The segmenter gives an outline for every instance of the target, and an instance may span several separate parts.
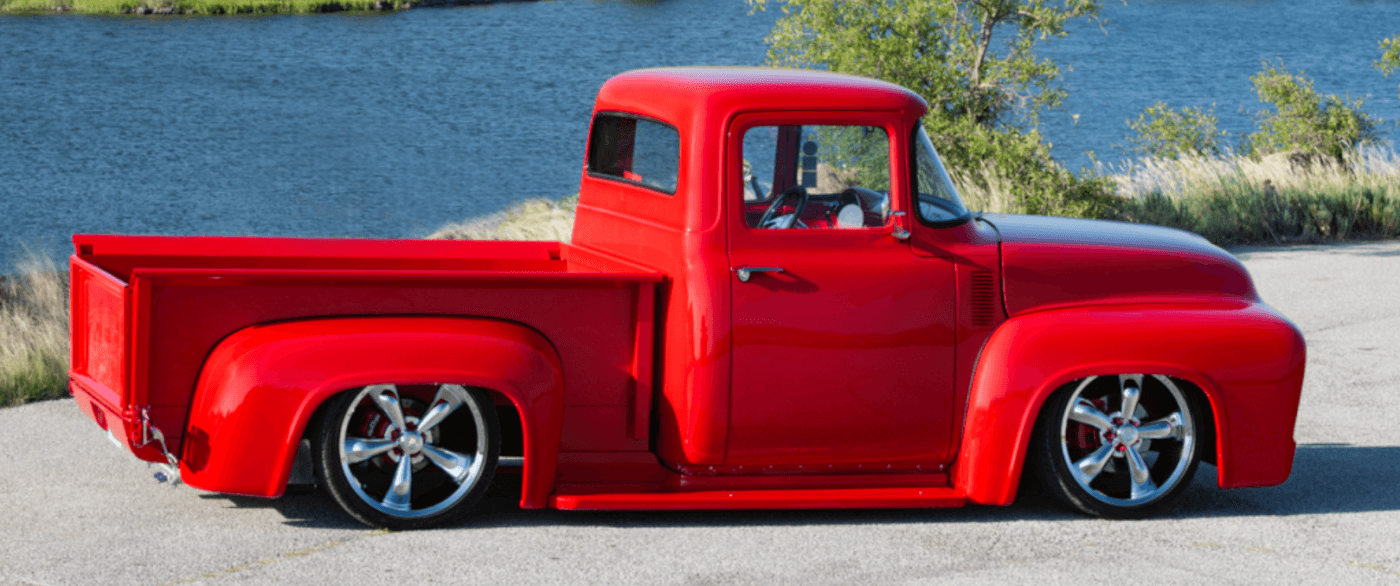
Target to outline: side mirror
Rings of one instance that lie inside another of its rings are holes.
[[[893,211],[892,216],[893,222],[891,236],[900,241],[908,240],[910,236],[908,217],[906,212],[902,211]]]

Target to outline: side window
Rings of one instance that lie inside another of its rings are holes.
[[[890,219],[890,192],[889,138],[884,128],[852,125],[755,126],[746,130],[743,139],[743,207],[747,225],[752,228],[846,229],[884,227]]]
[[[914,157],[915,185],[917,189],[917,207],[920,217],[927,222],[946,222],[968,217],[968,211],[962,202],[948,174],[923,128],[919,126],[914,134]]]
[[[678,179],[679,157],[679,136],[677,130],[659,122],[614,114],[601,113],[595,118],[588,148],[588,173],[635,183],[670,194],[674,194]]]

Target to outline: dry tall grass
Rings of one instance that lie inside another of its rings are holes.
[[[534,199],[514,204],[501,212],[446,225],[426,238],[430,239],[477,240],[536,240],[570,242],[578,195],[556,200]]]
[[[1391,149],[1370,149],[1354,154],[1345,165],[1324,163],[1296,154],[1277,154],[1257,160],[1240,156],[1202,157],[1137,161],[1105,169],[1116,183],[1118,195],[1123,198],[1119,219],[1175,227],[1196,232],[1219,244],[1270,243],[1400,237],[1400,157]]]
[[[1001,175],[991,163],[986,163],[981,170],[966,172],[951,172],[952,178],[960,197],[967,208],[971,210],[997,214],[1012,214],[1025,213],[1027,206],[1023,198],[1016,194],[1015,184]]]
[[[0,406],[11,406],[33,401],[62,397],[66,394],[69,348],[67,285],[66,273],[60,272],[52,260],[31,253],[20,265],[20,275],[0,278]]]

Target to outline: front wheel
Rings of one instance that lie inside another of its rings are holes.
[[[1089,377],[1058,391],[1047,403],[1035,431],[1030,465],[1042,486],[1064,504],[1089,515],[1112,518],[1139,518],[1152,513],[1180,494],[1189,483],[1200,461],[1199,423],[1203,420],[1193,397],[1183,392],[1170,378],[1160,375],[1127,374],[1114,376]]]
[[[315,433],[315,468],[322,485],[349,514],[367,525],[401,530],[423,528],[446,523],[461,517],[482,497],[492,479],[499,454],[499,427],[493,404],[482,390],[447,384],[419,392],[419,388],[380,384],[342,393],[327,406]]]

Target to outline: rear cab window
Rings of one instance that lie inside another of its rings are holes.
[[[672,126],[653,120],[629,114],[604,112],[595,117],[589,142],[587,170],[590,175],[631,183],[670,195],[675,193],[678,180],[680,139],[678,131]]]

